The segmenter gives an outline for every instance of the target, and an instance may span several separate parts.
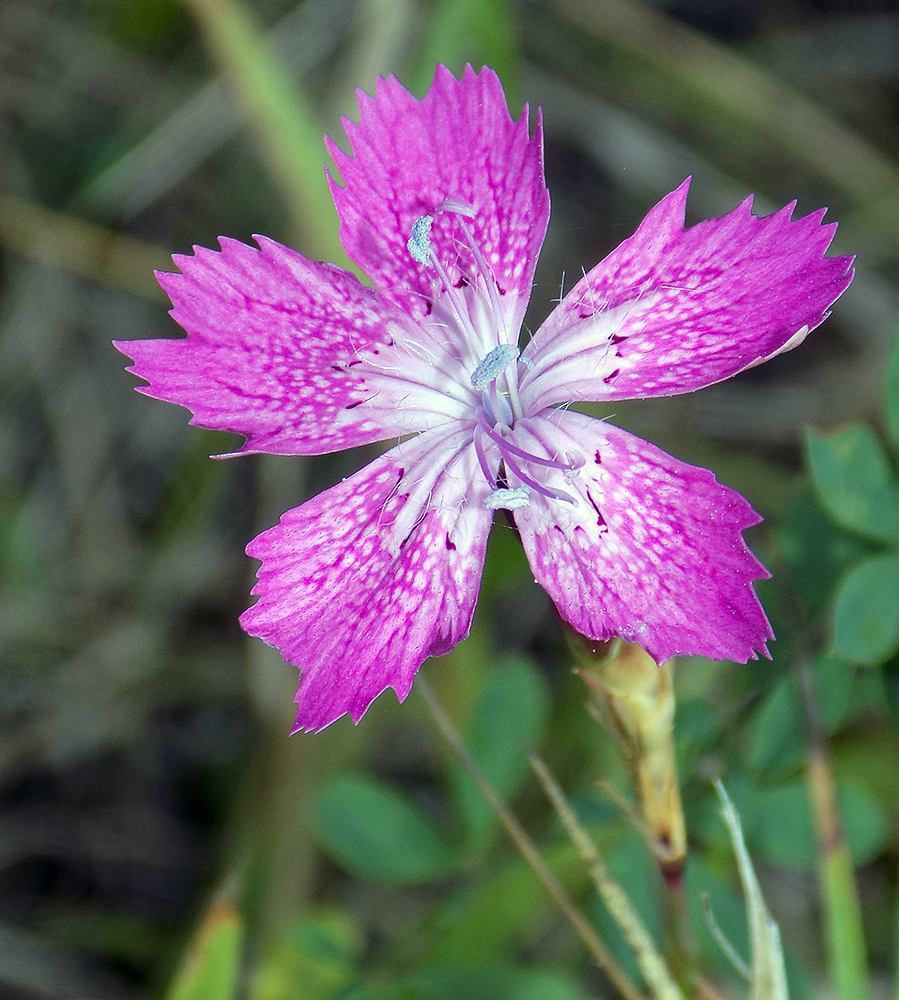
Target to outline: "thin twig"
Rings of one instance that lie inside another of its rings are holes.
[[[504,827],[516,847],[555,901],[565,918],[618,991],[629,1000],[646,1000],[644,995],[617,963],[589,923],[562,887],[519,822],[489,782],[469,752],[456,728],[437,700],[423,676],[419,673],[415,687],[422,695],[435,723]]]
[[[531,764],[567,831],[575,847],[587,866],[595,885],[611,915],[621,929],[634,952],[639,967],[657,1000],[684,1000],[684,996],[655,945],[645,925],[621,887],[611,876],[594,843],[575,815],[554,778],[540,758],[533,752],[528,755]]]

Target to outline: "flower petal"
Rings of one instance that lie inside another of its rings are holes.
[[[415,420],[415,385],[386,393],[363,374],[365,358],[390,349],[393,335],[410,321],[351,274],[333,266],[310,262],[294,251],[264,237],[257,237],[261,250],[222,237],[220,252],[196,246],[194,255],[173,258],[183,273],[158,273],[159,282],[173,301],[172,315],[188,333],[188,338],[117,342],[116,347],[136,362],[129,370],[151,383],[139,392],[188,407],[194,414],[192,424],[244,434],[247,439],[239,453],[319,454],[381,440],[429,425],[428,419]],[[434,397],[423,389],[420,401],[427,409]],[[399,397],[412,400],[401,409],[396,403]]]
[[[642,646],[660,663],[672,656],[693,654],[745,662],[759,651],[767,655],[766,642],[773,633],[751,585],[753,580],[769,576],[742,541],[741,530],[761,520],[740,495],[716,482],[711,472],[682,463],[650,444],[614,426],[572,411],[553,410],[515,424],[515,442],[530,452],[549,457],[578,450],[587,460],[578,477],[553,484],[578,498],[577,507],[531,494],[531,505],[513,511],[535,577],[549,593],[563,617],[585,636],[602,641],[616,635]]]
[[[346,154],[329,138],[328,145],[345,186],[332,181],[332,192],[341,222],[340,238],[349,256],[370,276],[380,291],[413,317],[425,317],[433,272],[414,259],[407,246],[414,223],[423,216],[433,215],[446,198],[472,207],[474,214],[464,219],[504,295],[503,308],[514,341],[523,317],[549,216],[549,198],[543,177],[541,125],[539,119],[533,137],[528,136],[527,108],[517,122],[511,120],[499,78],[486,67],[478,75],[468,66],[462,79],[457,81],[445,67],[438,66],[432,87],[420,102],[393,77],[379,78],[374,98],[359,91],[360,123],[343,120],[353,155]],[[436,217],[430,236],[435,253],[446,263],[452,280],[459,281],[462,270],[475,270],[475,263],[462,244],[458,221],[451,210]]]
[[[301,668],[296,729],[320,730],[348,711],[356,722],[385,687],[393,687],[402,702],[409,693],[415,672],[428,656],[444,654],[468,634],[482,571],[490,517],[482,502],[489,489],[478,471],[470,432],[454,431],[451,435],[433,431],[401,443],[350,478],[284,515],[280,524],[262,533],[246,548],[249,555],[262,561],[254,591],[260,598],[240,619],[244,630],[278,648],[285,659]]]
[[[534,364],[522,389],[522,399],[532,412],[545,406],[575,400],[595,401],[671,395],[695,390],[731,376],[795,346],[828,316],[828,309],[852,281],[851,257],[824,258],[837,224],[821,224],[825,209],[791,222],[792,204],[764,219],[751,215],[751,197],[726,216],[683,229],[688,180],[654,207],[635,233],[579,282],[537,332],[525,355]]]

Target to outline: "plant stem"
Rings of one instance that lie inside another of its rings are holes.
[[[656,1000],[684,1000],[682,993],[657,949],[648,930],[621,887],[611,876],[594,843],[578,820],[552,775],[537,755],[530,752],[529,760],[577,850],[587,867],[598,891],[609,912],[622,931],[635,954],[638,965]]]
[[[469,752],[456,728],[437,700],[424,677],[419,673],[415,684],[438,728],[468,772],[486,801],[494,811],[518,850],[543,884],[585,946],[622,996],[630,1000],[646,1000],[643,994],[617,963],[601,940],[592,926],[578,909],[548,867],[531,839],[489,782]]]
[[[687,855],[686,832],[676,766],[673,731],[675,708],[672,661],[659,667],[640,646],[617,640],[599,645],[575,633],[569,635],[571,649],[578,664],[577,672],[590,692],[588,706],[594,716],[614,735],[627,767],[637,804],[636,826],[642,831],[658,866],[662,882],[662,911],[668,965],[683,992],[691,996],[696,990],[696,951],[684,888],[684,877]]]
[[[869,994],[866,953],[860,904],[852,861],[839,810],[836,786],[829,750],[821,723],[811,670],[807,662],[800,657],[796,670],[805,717],[808,745],[807,777],[810,805],[818,846],[818,872],[825,914],[826,941],[830,978],[836,996],[842,1000],[868,1000]]]

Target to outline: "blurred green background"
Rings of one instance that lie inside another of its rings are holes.
[[[206,907],[243,947],[237,994],[264,1000],[348,998],[574,998],[612,994],[449,758],[415,692],[402,708],[388,692],[356,729],[345,718],[321,735],[288,738],[297,672],[237,628],[253,576],[243,545],[283,512],[362,465],[367,454],[210,462],[208,454],[232,449],[232,438],[188,427],[186,411],[140,397],[110,341],[177,335],[151,272],[193,245],[261,233],[345,265],[323,176],[325,131],[341,141],[340,115],[356,116],[354,90],[392,71],[421,95],[437,63],[492,65],[503,78],[512,111],[542,106],[553,211],[527,324],[534,330],[561,291],[631,232],[657,199],[693,174],[687,223],[727,212],[752,191],[761,215],[797,198],[800,215],[827,205],[840,226],[832,252],[859,254],[857,278],[828,321],[800,350],[698,395],[598,411],[739,488],[767,520],[749,539],[776,577],[759,589],[779,637],[773,664],[679,664],[681,771],[694,851],[690,892],[709,891],[719,923],[746,949],[735,874],[708,780],[723,775],[740,809],[771,909],[784,930],[794,996],[814,996],[825,967],[803,767],[802,713],[792,668],[812,665],[856,859],[875,985],[888,982],[895,943],[899,810],[899,586],[896,582],[895,457],[883,408],[884,376],[899,317],[899,18],[893,2],[704,0],[252,0],[239,7],[213,0],[4,0],[0,5],[0,576],[0,999],[123,1000],[164,996]],[[640,841],[594,782],[622,775],[610,743],[586,714],[552,615],[508,529],[495,530],[473,638],[424,670],[568,888],[622,950],[522,761],[519,743],[539,746],[652,924],[654,887]],[[809,438],[818,492],[813,491],[802,444],[805,426],[829,432],[857,420],[871,426],[851,439]],[[697,916],[700,950],[715,976],[736,983]],[[881,600],[872,633],[852,631],[873,593]],[[212,1000],[231,989],[181,984]],[[846,516],[853,489],[870,505]]]

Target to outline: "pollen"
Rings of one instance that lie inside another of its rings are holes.
[[[520,351],[516,345],[508,344],[502,344],[489,352],[484,359],[480,361],[474,370],[470,378],[470,383],[475,390],[482,392],[508,367],[509,363],[519,357]]]
[[[428,265],[432,251],[430,236],[430,232],[434,216],[426,215],[417,219],[412,225],[410,238],[407,243],[407,248],[412,256],[419,264]]]
[[[514,488],[502,488],[495,490],[486,497],[483,502],[484,507],[491,510],[502,509],[513,510],[530,505],[530,490],[524,486]]]

